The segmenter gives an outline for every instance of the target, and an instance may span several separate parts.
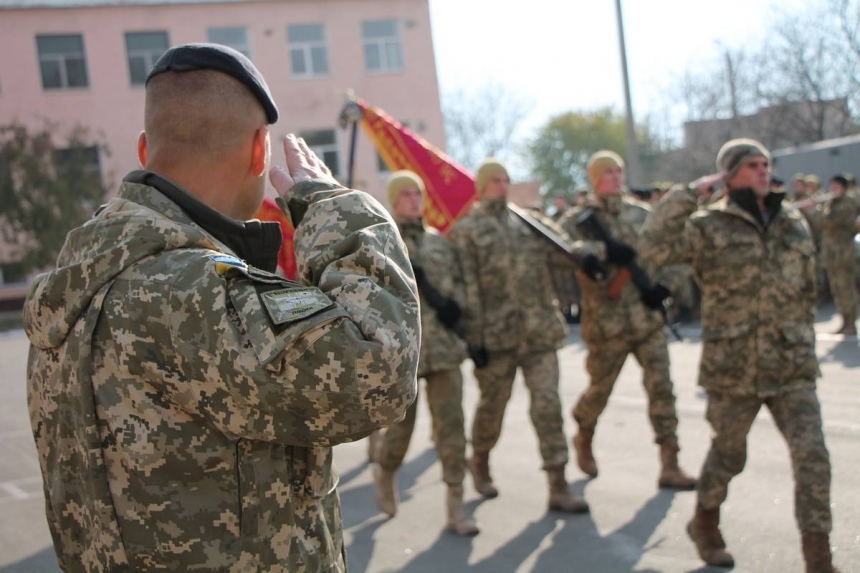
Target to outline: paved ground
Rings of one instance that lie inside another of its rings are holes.
[[[560,571],[605,572],[705,572],[683,530],[694,508],[695,494],[661,492],[655,487],[659,461],[648,423],[639,367],[631,359],[625,367],[597,431],[595,445],[601,476],[588,482],[572,463],[567,478],[592,503],[591,515],[566,517],[545,512],[546,488],[528,415],[528,394],[519,380],[507,412],[503,434],[490,462],[502,495],[492,501],[481,501],[467,482],[467,501],[484,531],[475,538],[461,539],[444,531],[444,487],[430,438],[429,415],[422,405],[411,450],[399,478],[401,501],[399,516],[389,521],[377,513],[364,442],[337,447],[350,571],[422,573]],[[41,485],[27,420],[23,383],[27,348],[26,340],[20,332],[0,336],[0,441],[0,573],[57,572],[42,511]],[[733,483],[724,511],[724,534],[738,564],[737,572],[801,573],[799,538],[793,519],[793,487],[787,449],[767,412],[760,413],[750,436],[748,468]],[[837,562],[844,572],[860,572],[860,350],[857,340],[822,334],[817,346],[825,377],[818,383],[833,466],[834,544]],[[709,444],[709,429],[704,420],[705,399],[694,384],[700,348],[695,329],[687,329],[688,341],[670,344],[680,420],[682,466],[697,473]],[[587,383],[583,368],[585,352],[574,330],[562,354],[562,391],[568,435],[574,431],[568,412]],[[477,387],[467,365],[465,403],[468,424],[477,398]],[[817,329],[823,333],[833,330],[836,322],[825,313]]]

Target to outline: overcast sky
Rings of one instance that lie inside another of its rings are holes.
[[[525,123],[523,135],[555,113],[571,110],[585,110],[608,105],[624,110],[622,75],[614,0],[429,0],[441,93],[457,89],[468,89],[498,80],[535,106]],[[645,112],[667,108],[666,87],[685,70],[715,64],[724,48],[736,48],[750,42],[758,45],[777,9],[794,12],[819,0],[622,0],[634,115],[639,119]]]

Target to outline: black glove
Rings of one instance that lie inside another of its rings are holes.
[[[606,272],[605,268],[596,255],[592,254],[587,254],[583,260],[582,271],[592,280],[601,280],[606,276]]]
[[[458,324],[462,314],[459,306],[453,299],[444,299],[444,305],[440,308],[436,309],[437,318],[448,328],[453,329]]]
[[[488,353],[484,347],[471,347],[471,345],[468,349],[468,353],[470,358],[473,362],[476,368],[483,368],[488,365],[489,361]]]
[[[648,290],[641,293],[642,300],[646,307],[653,310],[657,310],[661,309],[665,300],[671,296],[671,292],[664,286],[658,283],[656,283]]]
[[[426,274],[423,267],[416,265],[412,262],[412,267],[413,271],[416,281],[416,283],[420,285],[426,281]]]
[[[605,243],[607,254],[607,261],[619,266],[625,266],[632,262],[636,255],[636,250],[625,243],[613,240]]]

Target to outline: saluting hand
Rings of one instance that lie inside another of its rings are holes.
[[[333,177],[330,170],[308,146],[304,140],[291,133],[284,138],[283,145],[286,163],[286,167],[276,166],[272,167],[269,172],[270,181],[275,189],[282,198],[289,199],[289,191],[299,182],[311,179],[317,179],[332,183],[337,183]]]

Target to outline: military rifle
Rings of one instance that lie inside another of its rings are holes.
[[[636,263],[635,259],[620,268],[615,279],[607,291],[607,297],[614,301],[621,297],[621,290],[626,283],[632,280],[644,302],[647,295],[652,289],[653,285],[646,272]],[[615,241],[608,229],[601,223],[594,208],[588,208],[575,221],[576,227],[584,233],[587,237],[607,244]],[[659,310],[666,325],[678,341],[683,340],[680,334],[670,322],[665,304],[661,303]]]
[[[462,340],[466,341],[465,332],[462,325],[458,319],[452,324],[441,318],[445,313],[450,312],[450,306],[453,301],[440,293],[432,283],[427,279],[426,274],[422,267],[410,261],[414,272],[420,293],[422,294],[426,303],[436,312],[444,326],[456,334]],[[486,352],[481,349],[473,347],[467,343],[467,348],[469,356],[472,360],[477,368],[482,368],[487,365],[487,359]],[[457,309],[459,313],[459,307]]]

